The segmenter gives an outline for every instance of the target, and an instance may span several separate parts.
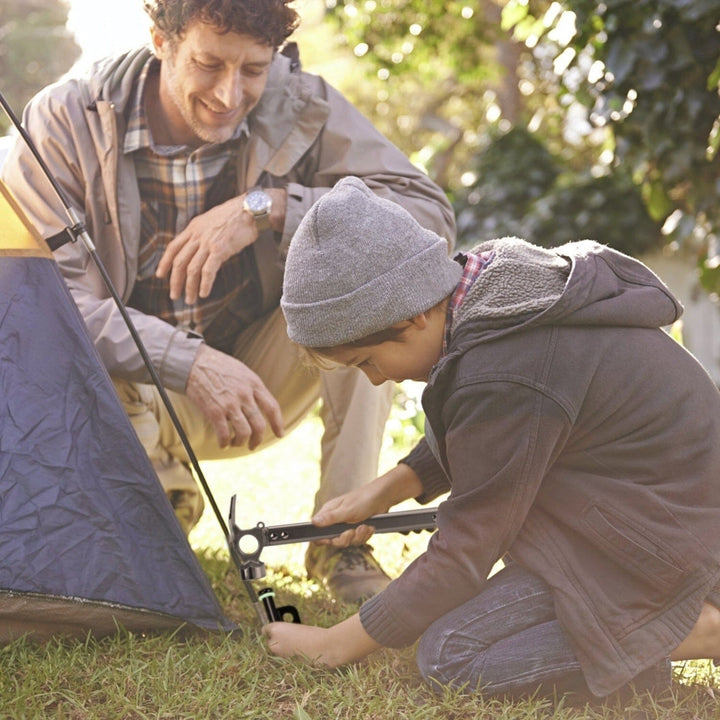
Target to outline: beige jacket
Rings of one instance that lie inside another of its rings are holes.
[[[266,187],[286,187],[288,195],[286,222],[280,243],[271,231],[263,234],[254,247],[261,278],[264,309],[277,308],[281,293],[284,255],[297,225],[313,203],[341,178],[350,174],[361,177],[377,194],[392,199],[412,213],[420,223],[453,242],[455,230],[454,216],[444,193],[387,140],[358,111],[320,77],[292,69],[287,57],[277,54],[262,98],[249,117],[250,150],[243,166],[238,168],[238,194],[259,182]],[[133,86],[151,52],[145,48],[96,64],[88,78],[67,80],[48,87],[27,105],[23,124],[84,224],[96,247],[97,255],[123,300],[130,298],[136,275],[140,233],[140,202],[133,159],[122,152],[126,123],[126,110]],[[134,381],[150,380],[130,334],[95,265],[82,243],[67,244],[54,254],[109,374]],[[3,166],[2,176],[44,238],[57,233],[69,224],[66,213],[23,141],[18,141]],[[159,319],[130,309],[130,314],[162,380],[168,388],[182,392],[202,337],[187,334]]]

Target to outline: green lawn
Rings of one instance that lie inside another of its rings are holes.
[[[227,614],[244,628],[241,636],[182,639],[173,636],[147,637],[124,633],[108,639],[50,643],[40,647],[22,640],[0,648],[0,718],[46,718],[115,720],[235,718],[250,720],[511,720],[536,719],[577,720],[607,719],[720,720],[720,706],[715,695],[720,679],[709,663],[691,663],[676,667],[677,693],[660,702],[647,697],[630,698],[623,707],[570,707],[565,700],[555,705],[546,701],[515,703],[488,701],[454,692],[437,698],[424,687],[415,669],[412,650],[380,652],[364,663],[334,671],[311,668],[300,662],[275,658],[266,652],[253,611],[235,571],[228,562],[224,540],[212,514],[208,511],[190,538]],[[317,450],[321,430],[318,418],[311,417],[281,443],[244,460],[206,463],[202,467],[224,514],[228,513],[231,494],[238,495],[237,522],[244,529],[261,521],[269,525],[308,520],[315,486]],[[295,603],[306,622],[330,626],[353,611],[336,605],[319,587],[303,579],[303,546],[267,547],[262,556],[268,567],[267,582],[277,588],[280,604]],[[389,573],[398,573],[427,543],[428,533],[383,536],[373,540],[378,555]],[[408,448],[387,443],[380,468],[390,467]]]

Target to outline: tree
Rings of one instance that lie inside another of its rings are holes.
[[[32,95],[67,71],[80,55],[80,48],[65,27],[68,15],[68,6],[61,0],[4,0],[0,6],[0,65],[1,91],[18,115]],[[10,124],[3,112],[0,116],[0,133],[6,132]]]
[[[547,4],[513,0],[506,6],[506,27],[513,27],[516,37],[526,37],[530,28],[540,31],[555,48],[555,60],[564,57],[559,75],[566,104],[583,106],[589,127],[606,129],[606,148],[613,154],[608,174],[628,176],[639,190],[650,217],[663,225],[663,238],[697,255],[706,287],[717,292],[720,288],[720,261],[717,240],[720,229],[720,205],[717,200],[720,183],[720,169],[716,158],[720,141],[720,41],[719,29],[720,5],[717,0],[606,0],[602,4],[591,0],[565,0],[564,4],[574,15],[575,31],[563,46],[549,38],[558,21],[548,21]]]
[[[401,0],[370,2],[340,0],[328,4],[327,19],[338,27],[337,45],[355,57],[355,70],[342,88],[390,138],[419,164],[426,167],[439,184],[447,188],[454,184],[480,141],[472,132],[486,125],[485,115],[493,111],[493,88],[501,84],[500,67],[494,56],[499,30],[499,8],[490,0],[483,0],[476,11],[467,3],[456,0]],[[516,95],[518,85],[508,84],[510,97]],[[494,16],[491,22],[486,21],[485,11]],[[364,74],[364,82],[357,81]]]
[[[505,233],[520,234],[540,244],[556,244],[569,238],[592,237],[634,254],[666,242],[693,244],[710,285],[720,263],[713,247],[720,226],[716,153],[720,142],[718,0],[563,0],[522,0],[466,2],[373,1],[338,0],[328,12],[366,69],[373,91],[359,100],[376,121],[397,117],[397,124],[385,123],[382,129],[425,167],[453,198],[458,218],[461,245]]]

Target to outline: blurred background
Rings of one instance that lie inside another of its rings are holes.
[[[304,21],[295,35],[305,69],[323,75],[346,94],[374,123],[445,189],[458,214],[458,246],[465,248],[489,238],[515,234],[546,247],[581,238],[591,238],[642,259],[664,278],[687,307],[681,328],[683,340],[720,385],[720,318],[717,301],[720,290],[720,167],[717,156],[720,139],[720,0],[505,0],[299,0],[295,4]],[[76,72],[94,60],[147,41],[148,25],[141,0],[3,0],[0,11],[0,88],[18,113],[30,96],[68,71]],[[0,134],[8,132],[8,119],[0,116]]]
[[[687,308],[681,326],[673,328],[720,386],[720,247],[720,166],[717,155],[720,142],[720,0],[566,0],[557,3],[544,0],[298,0],[295,5],[304,20],[295,35],[304,69],[324,75],[445,190],[458,216],[458,246],[465,249],[493,236],[516,235],[548,247],[587,237],[643,259],[668,283]],[[0,7],[0,88],[18,115],[32,94],[69,72],[81,72],[95,60],[148,41],[148,23],[140,0],[2,0]],[[315,413],[280,446],[239,461],[217,461],[203,465],[222,509],[238,493],[239,526],[307,521],[311,510],[321,424]],[[380,469],[387,470],[413,446],[424,430],[419,383],[398,385]],[[395,574],[428,542],[425,535],[374,538],[386,567]],[[222,550],[224,542],[209,512],[190,536],[194,547]],[[264,560],[301,571],[303,547],[268,548]],[[13,135],[8,118],[0,116],[0,164]]]

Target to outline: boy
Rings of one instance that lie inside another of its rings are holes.
[[[682,309],[662,282],[639,262],[588,240],[548,250],[512,238],[490,241],[454,261],[446,256],[444,240],[419,226],[405,211],[370,194],[356,178],[347,178],[319,201],[301,223],[289,249],[282,302],[290,338],[326,361],[362,369],[374,384],[411,378],[425,380],[426,436],[405,460],[373,483],[327,503],[313,519],[318,524],[362,520],[412,496],[424,503],[449,490],[427,550],[381,593],[362,605],[358,614],[329,629],[274,623],[266,628],[270,651],[285,656],[301,654],[330,667],[357,660],[381,646],[404,647],[420,637],[418,664],[426,680],[504,695],[573,690],[603,698],[631,681],[639,688],[659,689],[670,684],[670,659],[720,656],[720,533],[720,395],[707,374],[684,349],[659,328],[677,319]],[[336,544],[366,541],[370,527],[341,535]],[[492,566],[502,557],[506,567],[488,579]]]

